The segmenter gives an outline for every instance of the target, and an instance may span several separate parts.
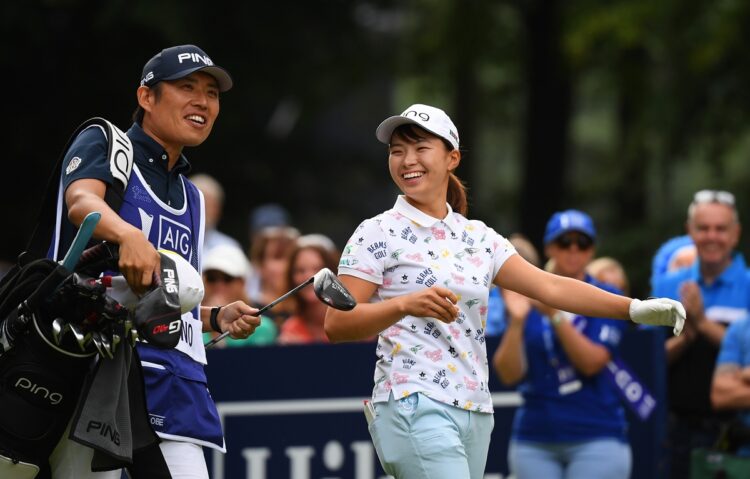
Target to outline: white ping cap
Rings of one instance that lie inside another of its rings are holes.
[[[398,127],[405,124],[414,124],[439,137],[444,139],[450,143],[455,149],[459,149],[459,138],[458,131],[454,124],[447,114],[442,110],[438,108],[422,104],[414,104],[407,108],[401,115],[389,117],[380,124],[376,130],[376,136],[379,141],[386,144],[390,144],[392,133]]]

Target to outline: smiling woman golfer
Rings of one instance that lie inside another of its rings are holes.
[[[331,341],[356,340],[378,335],[377,360],[373,396],[376,415],[368,427],[384,470],[397,478],[478,479],[483,476],[494,419],[488,383],[488,364],[484,334],[490,283],[537,299],[556,308],[589,316],[629,319],[640,323],[673,326],[680,332],[685,316],[683,305],[668,299],[635,300],[612,294],[576,280],[544,272],[522,259],[507,240],[480,221],[465,218],[467,201],[463,185],[453,172],[461,160],[458,131],[448,116],[439,108],[416,104],[382,122],[376,132],[377,139],[389,145],[389,174],[402,192],[391,209],[360,224],[345,247],[339,266],[339,277],[359,303],[349,312],[328,309],[325,328]]]

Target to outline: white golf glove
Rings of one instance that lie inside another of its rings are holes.
[[[634,322],[642,324],[665,326],[673,326],[675,336],[680,334],[684,326],[686,315],[685,309],[680,302],[667,298],[654,298],[645,300],[632,299],[629,309],[630,319]]]

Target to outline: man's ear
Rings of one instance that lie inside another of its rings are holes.
[[[138,104],[144,111],[151,112],[152,109],[155,102],[155,96],[150,88],[146,86],[140,86],[137,90],[137,98]]]

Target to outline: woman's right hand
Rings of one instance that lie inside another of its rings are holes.
[[[511,290],[503,289],[501,291],[508,316],[509,323],[518,323],[519,325],[523,325],[531,309],[531,301],[526,297]]]
[[[445,323],[451,323],[456,320],[459,310],[456,304],[459,301],[457,295],[448,289],[440,286],[434,286],[398,298],[400,309],[404,315],[409,315],[417,317],[428,317],[435,318]]]

